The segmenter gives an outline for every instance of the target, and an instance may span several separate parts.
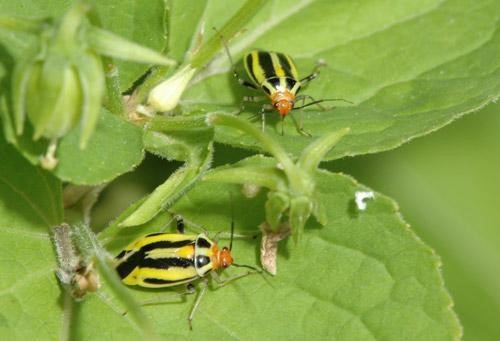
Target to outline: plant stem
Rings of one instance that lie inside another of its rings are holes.
[[[287,177],[293,192],[305,194],[304,191],[306,189],[309,178],[310,177],[306,174],[298,167],[294,163],[283,148],[274,140],[269,136],[248,122],[234,116],[225,114],[212,113],[207,115],[207,122],[210,124],[228,126],[239,130],[255,138],[261,145],[263,149],[274,156],[281,165]]]
[[[206,123],[205,115],[197,115],[169,116],[169,117],[157,115],[150,119],[146,127],[150,130],[164,132],[181,131],[195,129],[209,129]]]

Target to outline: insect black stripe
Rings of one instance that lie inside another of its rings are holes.
[[[265,80],[275,89],[281,87],[281,79],[283,78],[276,77],[272,77]]]
[[[174,267],[174,266],[187,268],[194,265],[193,261],[185,258],[167,258],[153,259],[145,257],[146,253],[152,250],[160,248],[169,248],[182,247],[187,245],[191,245],[195,242],[191,240],[183,240],[174,242],[165,241],[161,241],[145,245],[137,251],[132,253],[128,258],[117,266],[116,269],[119,275],[122,279],[126,277],[138,266],[142,267],[163,268]],[[124,250],[116,258],[118,259],[124,256]]]
[[[145,253],[152,250],[162,248],[178,248],[194,244],[194,241],[189,239],[184,239],[186,240],[172,241],[159,241],[144,245],[137,251],[145,254]]]
[[[294,78],[292,73],[291,70],[292,69],[290,64],[288,60],[285,55],[281,53],[277,53],[278,58],[281,65],[285,74],[285,78],[286,77],[293,79]]]
[[[291,78],[287,77],[286,80],[287,87],[288,89],[292,89],[295,85],[297,83],[296,80],[295,80]]]
[[[266,79],[274,77],[276,77],[275,71],[273,65],[270,53],[261,51],[259,51],[258,54],[258,61],[264,73],[264,78]]]
[[[255,76],[253,67],[254,67],[253,63],[254,61],[251,53],[246,56],[246,62],[248,70],[249,75],[254,83],[258,84],[257,80]]]
[[[192,259],[176,257],[162,258],[158,258],[156,259],[147,257],[140,261],[141,268],[167,269],[173,267],[187,268],[193,266],[194,264]]]
[[[211,247],[211,243],[206,239],[201,237],[199,237],[196,242],[196,246],[198,247],[205,248],[209,248]]]
[[[127,253],[128,251],[126,250],[121,251],[115,258],[118,259],[120,259],[124,257]]]
[[[164,284],[172,284],[189,281],[196,278],[197,277],[189,277],[191,278],[187,278],[179,280],[166,280],[155,278],[145,278],[144,281],[145,283],[161,285]]]
[[[269,85],[265,83],[263,83],[262,86],[263,91],[268,95],[270,95],[273,89],[269,87]]]
[[[119,275],[122,279],[128,276],[141,262],[144,257],[144,255],[138,252],[134,253],[128,258],[117,266],[116,269]]]
[[[161,232],[156,232],[158,233],[153,233],[146,235],[146,237],[150,237],[155,236],[166,234],[167,233]]]

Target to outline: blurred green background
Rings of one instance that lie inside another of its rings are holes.
[[[399,203],[402,215],[418,235],[442,257],[442,269],[446,284],[455,302],[455,309],[464,327],[464,340],[500,340],[500,134],[500,104],[493,104],[478,112],[464,117],[434,133],[417,139],[394,150],[378,154],[362,156],[326,163],[322,167],[352,175],[360,182],[375,190],[391,197]],[[94,212],[94,226],[103,227],[131,203],[151,191],[181,164],[162,160],[150,155],[135,172],[123,175],[106,188]],[[217,144],[214,166],[236,161],[250,153]]]
[[[328,169],[344,172],[377,191],[389,196],[398,202],[402,215],[417,234],[442,257],[442,269],[447,287],[455,301],[455,308],[464,328],[464,340],[500,340],[500,103],[495,103],[476,113],[468,115],[432,134],[415,140],[392,151],[333,162],[327,165]]]

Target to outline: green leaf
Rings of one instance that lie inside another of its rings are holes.
[[[200,33],[201,27],[198,25],[203,21],[203,17],[207,9],[207,0],[198,0],[195,7],[191,2],[181,0],[171,0],[166,3],[167,7],[168,27],[168,47],[169,55],[180,62],[186,59],[186,52],[197,47],[201,42],[202,37]]]
[[[107,56],[139,63],[149,64],[170,65],[174,65],[176,61],[164,57],[162,54],[138,44],[132,42],[106,30],[91,26],[89,30],[90,45],[99,53]]]
[[[81,150],[79,146],[80,133],[77,127],[62,139],[58,148],[57,155],[59,163],[54,173],[64,181],[69,181],[75,184],[95,185],[109,181],[126,172],[130,171],[142,161],[144,155],[142,141],[142,130],[138,127],[131,124],[111,114],[105,110],[101,110],[98,123],[94,132],[85,149]]]
[[[60,223],[63,217],[61,183],[49,173],[33,166],[0,136],[0,153],[2,160],[0,167],[0,262],[2,270],[0,274],[0,304],[3,308],[0,314],[0,334],[3,339],[57,339],[60,320],[60,308],[57,300],[60,291],[53,271],[56,263],[48,232],[50,226]]]
[[[4,139],[0,136],[0,155],[2,155],[2,161],[0,167],[0,196],[3,202],[2,206],[2,210],[7,211],[18,209],[17,215],[24,217],[21,221],[11,221],[14,226],[26,224],[38,228],[45,226],[50,226],[59,223],[62,219],[62,207],[61,186],[60,182],[47,172],[42,170],[38,167],[32,166],[16,151],[14,147],[8,145]],[[0,214],[0,222],[5,226],[9,225],[9,219],[6,214]]]
[[[318,60],[323,59],[328,65],[321,69],[321,75],[300,92],[318,98],[343,98],[356,104],[352,105],[342,102],[323,103],[327,109],[323,111],[315,105],[293,113],[297,121],[302,116],[305,131],[317,136],[345,127],[351,128],[351,133],[328,154],[328,160],[350,155],[372,153],[394,148],[411,139],[431,132],[467,113],[477,110],[500,95],[499,71],[500,59],[491,57],[500,54],[500,2],[486,0],[427,0],[410,3],[402,2],[388,4],[384,1],[336,3],[327,1],[269,1],[240,36],[233,39],[229,45],[236,61],[240,60],[243,54],[254,48],[287,52],[296,60],[301,77],[308,75]],[[192,86],[183,97],[184,103],[209,110],[225,106],[230,113],[238,110],[243,96],[264,95],[241,87],[232,77],[227,56],[222,54],[195,78]],[[290,118],[285,119],[285,135],[280,137],[281,124],[277,113],[268,113],[266,131],[278,137],[287,150],[297,155],[309,143],[309,139],[298,134]],[[216,130],[216,141],[239,147],[258,149],[251,139],[237,132],[222,128]],[[259,126],[261,105],[248,103],[243,115]],[[241,73],[245,73],[239,61],[237,68]]]
[[[132,41],[157,51],[163,50],[166,46],[165,17],[164,1],[160,0],[142,1],[141,2],[112,0],[104,2],[94,0],[90,1],[95,7],[101,19],[104,28]],[[115,60],[119,70],[121,88],[123,92],[128,89],[133,85],[134,81],[146,72],[151,67],[147,65]]]
[[[500,285],[500,272],[496,271],[500,258],[500,239],[498,199],[500,164],[500,137],[499,133],[500,119],[500,103],[498,102],[483,109],[477,114],[466,117],[435,134],[388,153],[352,159],[329,165],[337,171],[348,172],[397,198],[400,206],[404,208],[405,216],[412,224],[419,236],[433,246],[442,258],[445,281],[456,305],[456,310],[464,329],[464,340],[500,340],[500,327],[497,322],[500,315],[500,301],[497,296]]]

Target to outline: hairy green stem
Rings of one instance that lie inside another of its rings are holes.
[[[225,114],[213,113],[207,115],[207,122],[210,124],[228,126],[241,131],[251,136],[261,144],[262,148],[275,157],[280,164],[288,179],[292,192],[302,193],[307,192],[309,176],[303,172],[300,168],[296,166],[286,152],[277,142],[250,123],[235,116]]]
[[[149,120],[146,127],[150,130],[164,132],[181,131],[195,129],[207,129],[209,128],[206,123],[205,115],[184,115],[180,116],[155,116]]]

